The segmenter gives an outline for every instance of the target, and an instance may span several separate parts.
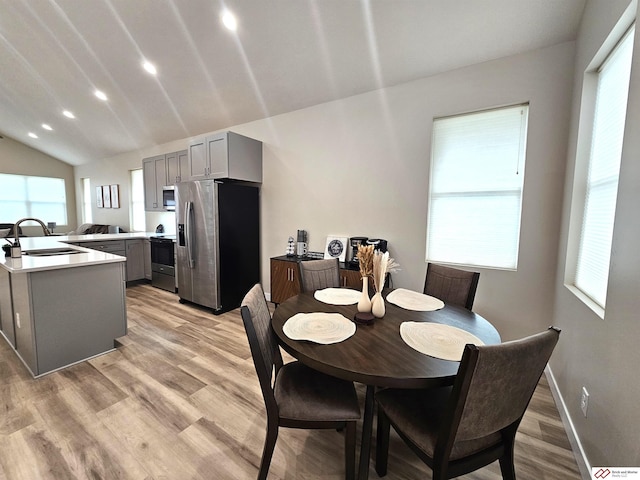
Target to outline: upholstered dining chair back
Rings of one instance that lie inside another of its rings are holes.
[[[271,316],[263,290],[260,284],[256,284],[245,296],[242,303],[241,312],[256,370],[268,412],[277,413],[277,408],[273,393],[273,379],[283,364],[282,357],[274,334],[271,327]]]
[[[241,305],[241,315],[249,343],[251,353],[263,395],[267,413],[267,431],[257,480],[266,480],[280,427],[316,429],[320,428],[344,430],[345,478],[351,480],[355,478],[356,423],[360,416],[360,408],[353,383],[333,377],[312,369],[297,361],[283,363],[276,337],[271,326],[271,316],[261,284],[256,284],[245,296]]]
[[[340,276],[339,261],[336,257],[335,259],[311,260],[298,262],[300,273],[301,292],[314,292],[315,290],[332,287],[340,287]]]
[[[475,296],[480,274],[479,272],[471,272],[441,265],[430,263],[427,266],[427,270],[424,288],[424,293],[428,295],[433,296],[447,303],[461,306],[472,311]]]
[[[379,409],[377,470],[380,476],[386,474],[388,449],[389,425],[393,425],[401,437],[433,471],[433,480],[442,480],[460,476],[499,460],[503,479],[515,480],[514,453],[515,435],[540,378],[559,338],[560,331],[553,326],[546,331],[518,340],[487,346],[466,345],[453,387],[436,389],[428,396],[424,393],[405,393],[391,389],[381,392],[377,398]]]

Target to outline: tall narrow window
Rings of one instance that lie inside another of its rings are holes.
[[[524,176],[528,105],[519,105],[434,120],[433,131],[426,256],[428,261],[496,268],[517,269],[523,180]]]
[[[144,187],[143,170],[141,169],[130,170],[131,193],[130,196],[130,213],[131,223],[130,225],[131,231],[145,231],[146,227],[144,201]]]
[[[632,27],[613,50],[597,71],[597,82],[588,171],[586,182],[583,217],[575,273],[574,285],[581,291],[604,309],[606,300],[614,222],[627,104],[633,48],[634,28]]]
[[[92,210],[91,193],[91,189],[90,178],[81,178],[82,192],[82,223],[92,223]]]

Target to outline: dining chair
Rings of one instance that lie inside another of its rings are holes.
[[[479,272],[471,272],[441,265],[428,263],[424,289],[425,294],[438,298],[446,303],[462,306],[468,310],[472,310],[473,305],[480,274]]]
[[[261,284],[256,284],[243,299],[241,306],[241,315],[247,335],[253,360],[265,403],[267,416],[267,432],[257,480],[266,480],[278,434],[279,427],[314,429],[334,429],[344,431],[345,479],[350,480],[355,478],[356,423],[360,416],[360,408],[353,383],[324,374],[296,361],[284,364],[275,335],[271,326],[271,316]]]
[[[386,476],[391,424],[403,440],[433,472],[433,480],[450,479],[473,471],[499,460],[503,480],[515,480],[514,443],[517,430],[539,380],[559,338],[560,330],[550,326],[547,331],[518,340],[495,345],[479,346],[467,344],[453,386],[422,390],[386,389],[377,394],[378,415],[376,461],[376,470],[379,476]]]
[[[300,274],[301,292],[314,292],[315,290],[332,287],[340,287],[340,276],[339,259],[330,259],[303,261],[298,262]]]

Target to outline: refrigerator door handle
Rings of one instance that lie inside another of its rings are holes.
[[[185,209],[184,213],[185,219],[185,237],[187,249],[189,267],[193,269],[195,266],[195,262],[193,253],[192,234],[193,202],[189,201],[190,202],[185,202]]]

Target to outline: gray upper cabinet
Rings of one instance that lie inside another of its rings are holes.
[[[230,179],[262,183],[262,142],[231,132],[224,132],[207,136],[193,141],[189,148],[189,180],[206,179]]]
[[[182,181],[183,176],[188,176],[188,153],[187,149],[182,151],[170,153],[165,155],[167,174],[167,185],[172,185]]]
[[[206,139],[203,136],[201,139],[195,140],[189,145],[188,154],[188,166],[187,173],[188,180],[198,180],[207,178],[209,165],[207,157]]]
[[[145,199],[145,211],[165,211],[162,202],[162,191],[164,186],[173,185],[183,180],[184,175],[188,173],[188,150],[169,153],[143,159],[143,175]]]
[[[151,157],[143,160],[143,174],[145,201],[145,211],[163,211],[162,200],[162,188],[166,183],[166,164],[165,155]]]

